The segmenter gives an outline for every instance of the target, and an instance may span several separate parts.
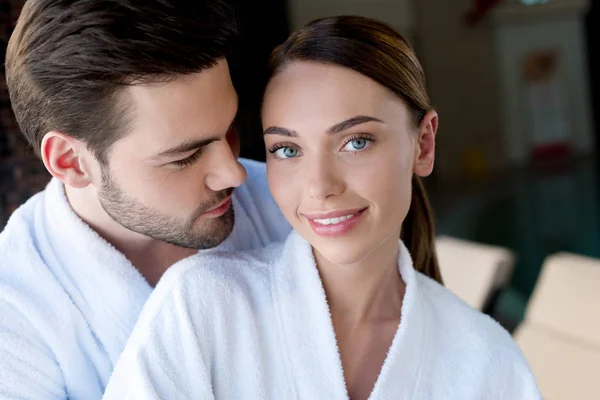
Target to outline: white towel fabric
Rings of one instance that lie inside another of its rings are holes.
[[[109,382],[104,399],[159,399],[164,400],[197,399],[291,400],[348,399],[341,363],[325,294],[309,244],[293,231],[285,243],[250,252],[226,253],[213,251],[181,261],[165,275],[148,301]],[[408,251],[402,244],[398,259],[399,271],[406,284],[401,322],[370,399],[511,400],[540,399],[536,383],[521,353],[508,333],[490,318],[471,308],[436,282],[414,271]]]
[[[0,235],[0,398],[21,400],[82,399],[87,400],[100,399],[113,368],[152,288],[126,258],[79,219],[69,206],[62,183],[54,179],[43,192],[35,196],[13,214],[6,228]],[[223,245],[223,249],[248,249],[260,247],[285,238],[291,229],[269,194],[263,163],[242,160],[248,172],[248,181],[234,192],[233,202],[236,218],[234,232]]]

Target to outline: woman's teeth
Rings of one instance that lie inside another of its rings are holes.
[[[349,219],[355,215],[357,214],[357,213],[349,215],[334,218],[322,219],[314,219],[314,223],[315,222],[322,225],[332,225],[340,223]]]

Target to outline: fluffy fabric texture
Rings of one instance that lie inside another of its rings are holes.
[[[293,231],[286,242],[250,252],[209,252],[181,261],[165,275],[146,305],[110,380],[104,399],[303,399],[348,399],[341,361],[324,289],[309,244]],[[449,400],[540,399],[536,383],[521,353],[508,333],[493,320],[468,306],[439,284],[414,270],[408,251],[401,242],[397,266],[406,286],[400,324],[370,398],[380,400],[400,399]]]
[[[78,399],[87,400],[100,399],[116,362],[152,289],[129,260],[78,218],[69,205],[61,183],[54,179],[43,192],[35,196],[13,214],[6,228],[0,235],[0,399]],[[236,215],[234,231],[221,248],[245,250],[262,247],[274,241],[283,241],[291,229],[268,192],[264,163],[243,160],[249,176],[247,182],[235,191],[233,205]]]

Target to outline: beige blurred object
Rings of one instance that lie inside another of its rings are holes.
[[[585,343],[580,343],[569,337],[564,336],[547,328],[525,322],[518,329],[515,336],[517,343],[522,349],[531,367],[543,397],[546,400],[600,399],[600,350]]]
[[[527,309],[525,320],[515,333],[515,338],[531,366],[543,396],[549,400],[572,399],[600,399],[600,260],[574,255],[561,253],[551,256],[545,261],[543,269]]]
[[[445,286],[467,303],[474,308],[482,310],[488,302],[495,291],[507,284],[510,279],[515,263],[515,256],[511,251],[505,248],[481,244],[445,236],[441,236],[436,239],[436,248],[440,267]]]
[[[529,303],[525,318],[528,322],[554,329],[558,332],[576,338],[581,341],[590,343],[600,347],[600,260],[581,256],[561,253],[548,257],[544,264],[541,274]],[[598,376],[600,380],[600,370]]]

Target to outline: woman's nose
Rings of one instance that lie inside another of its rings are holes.
[[[339,172],[339,168],[333,161],[323,160],[315,160],[310,162],[306,165],[307,171],[307,188],[309,196],[318,200],[323,200],[329,197],[339,195],[343,193],[345,187],[343,179]]]

